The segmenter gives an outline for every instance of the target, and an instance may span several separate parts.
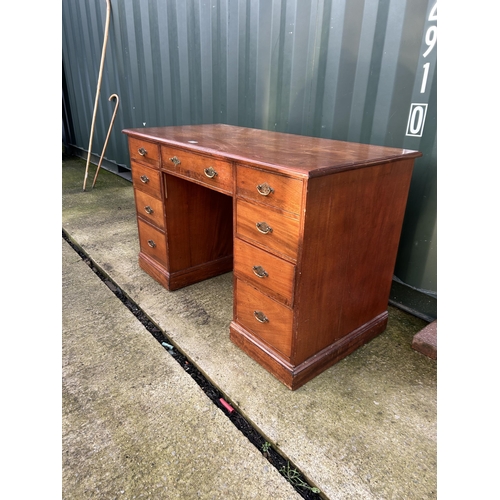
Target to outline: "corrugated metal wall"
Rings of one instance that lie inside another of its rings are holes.
[[[92,151],[100,155],[114,107],[107,99],[113,92],[120,96],[120,106],[106,154],[107,160],[128,166],[127,144],[121,130],[130,127],[207,123],[224,123],[315,136],[420,150],[425,154],[416,164],[395,274],[399,279],[415,288],[436,292],[436,93],[437,13],[435,0],[111,0],[111,18],[99,107]],[[87,151],[101,55],[106,15],[106,0],[62,0],[63,66],[67,90],[66,99],[72,122],[72,144],[83,151]]]

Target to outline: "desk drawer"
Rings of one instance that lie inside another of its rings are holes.
[[[235,316],[238,323],[290,359],[291,353],[293,318],[293,311],[263,294],[251,286],[245,283],[240,280],[236,280],[235,287]]]
[[[138,139],[130,137],[128,141],[129,147],[129,151],[130,157],[132,161],[138,161],[145,164],[155,168],[159,168],[159,146],[156,144],[142,139]]]
[[[239,199],[236,201],[236,231],[238,235],[264,246],[268,249],[287,256],[295,260],[297,259],[299,238],[300,225],[298,217],[288,213],[279,211],[265,206],[252,204]]]
[[[137,219],[139,234],[141,252],[156,260],[157,262],[166,267],[167,265],[166,239],[164,233],[153,227],[140,219]]]
[[[210,157],[173,148],[161,146],[162,166],[162,170],[182,176],[218,191],[229,194],[233,193],[233,176],[232,163],[227,161],[220,160]]]
[[[137,214],[151,222],[160,228],[164,229],[165,225],[164,221],[163,206],[162,201],[136,189],[135,191],[135,195]]]
[[[302,180],[296,179],[274,174],[256,169],[243,166],[237,166],[237,195],[293,213],[300,214],[303,184]]]
[[[291,263],[277,257],[267,252],[236,238],[234,244],[234,272],[237,277],[249,282],[259,290],[273,297],[289,306],[292,305],[293,288],[294,284],[295,266]]]
[[[140,164],[136,162],[132,162],[132,179],[134,188],[138,189],[158,198],[161,198],[161,175],[159,171]]]

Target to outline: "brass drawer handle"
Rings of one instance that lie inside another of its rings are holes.
[[[267,183],[263,183],[256,186],[256,188],[260,195],[267,196],[270,194],[274,193],[274,189]]]
[[[146,150],[142,147],[138,149],[138,153],[142,156],[145,156],[147,154],[147,150]]]
[[[261,323],[265,323],[269,322],[269,320],[262,311],[254,311],[254,315],[255,319]]]
[[[145,183],[145,184],[149,182],[149,178],[145,175],[141,175],[143,176],[140,176],[140,180],[144,183]]]
[[[147,212],[145,213],[152,214],[153,214],[154,210],[149,206],[145,206],[144,209]]]
[[[268,277],[268,273],[260,266],[253,266],[253,271],[256,276],[260,278],[264,278]]]
[[[156,247],[156,243],[152,240],[148,240],[147,242],[148,244],[151,248],[155,248]]]
[[[215,171],[213,167],[208,167],[210,168],[205,168],[204,171],[205,175],[209,178],[214,178],[216,175],[217,177],[217,172]]]
[[[258,231],[264,234],[267,234],[272,233],[273,229],[265,222],[257,222],[256,225]]]
[[[178,166],[181,162],[177,156],[173,156],[170,160],[175,166]]]

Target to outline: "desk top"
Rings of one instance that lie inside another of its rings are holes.
[[[341,171],[355,169],[398,160],[423,156],[419,151],[363,144],[320,138],[220,124],[205,124],[146,128],[126,129],[122,132],[129,136],[153,141],[166,145],[183,148],[235,161],[249,163],[266,170],[276,171],[303,177],[316,177]]]

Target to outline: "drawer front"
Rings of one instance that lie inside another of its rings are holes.
[[[256,247],[236,238],[234,244],[234,272],[237,277],[249,282],[261,291],[273,297],[289,306],[292,305],[295,269],[295,265]]]
[[[259,338],[267,343],[289,359],[291,355],[293,319],[293,311],[256,290],[251,286],[245,283],[240,280],[236,280],[235,307],[236,321]]]
[[[265,206],[251,204],[240,199],[236,201],[236,231],[238,235],[264,246],[268,249],[287,256],[295,260],[297,259],[299,238],[299,232],[300,226],[298,217],[293,215],[275,210]]]
[[[165,225],[164,221],[163,204],[160,200],[138,190],[135,190],[135,195],[137,214],[151,222],[160,228],[164,229]]]
[[[161,147],[162,164],[162,169],[169,172],[188,178],[198,183],[227,194],[232,194],[233,190],[233,176],[232,163],[193,153],[164,146]]]
[[[134,188],[138,189],[158,198],[161,198],[161,176],[160,172],[142,165],[136,162],[132,162],[132,179]]]
[[[157,262],[166,267],[167,265],[166,239],[164,233],[156,229],[140,219],[137,219],[138,225],[141,252],[156,260]]]
[[[128,141],[129,147],[129,151],[130,157],[132,161],[138,161],[145,164],[155,168],[159,168],[159,146],[156,144],[142,139],[138,139],[129,137]]]
[[[303,184],[302,180],[290,178],[243,166],[237,166],[237,195],[293,213],[300,214]]]

